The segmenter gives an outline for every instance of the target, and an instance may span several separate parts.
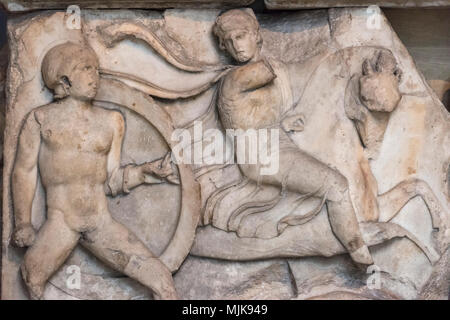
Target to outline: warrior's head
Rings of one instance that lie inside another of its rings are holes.
[[[97,93],[99,82],[99,75],[98,71],[99,65],[98,59],[94,51],[90,47],[68,42],[54,47],[48,51],[43,60],[41,69],[44,82],[49,89],[53,90],[55,97],[59,99],[69,96],[79,100],[92,100]]]
[[[257,60],[259,57],[262,44],[262,40],[259,29],[259,24],[256,17],[251,9],[234,9],[225,12],[218,17],[215,23],[213,31],[217,38],[218,36],[220,48],[227,51],[237,62],[244,63],[253,60]]]

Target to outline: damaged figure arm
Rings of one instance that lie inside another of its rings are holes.
[[[231,72],[230,77],[225,81],[223,90],[228,92],[238,94],[257,89],[264,86],[274,80],[276,77],[272,67],[270,65],[266,60],[260,60],[260,61],[253,63],[248,64],[237,69]]]
[[[12,183],[13,203],[15,216],[15,231],[13,236],[13,240],[16,245],[20,247],[27,247],[33,244],[35,237],[35,231],[32,226],[31,221],[32,204],[34,196],[36,190],[38,166],[38,157],[41,139],[40,136],[40,128],[39,124],[35,118],[34,112],[31,112],[27,117],[20,133],[16,159],[12,175]]]
[[[124,131],[125,127],[124,120],[121,113],[114,113],[116,126],[110,151],[108,155],[107,164],[108,178],[105,184],[105,193],[114,197],[120,193],[129,193],[131,189],[142,184],[157,184],[167,181],[174,184],[179,184],[178,174],[174,169],[170,160],[171,154],[169,151],[163,159],[161,159],[139,165],[133,164],[126,165],[125,167],[120,167],[121,148],[124,135]]]

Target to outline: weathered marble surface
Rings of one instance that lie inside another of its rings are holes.
[[[421,7],[450,6],[450,2],[447,0],[392,0],[365,1],[357,0],[284,0],[264,0],[268,9],[295,9],[316,8],[339,7],[364,6],[376,5],[382,7]]]
[[[5,112],[6,98],[5,93],[6,79],[6,75],[8,63],[9,51],[8,47],[5,43],[0,50],[0,132],[2,133],[0,138],[1,140],[1,147],[3,151],[3,132],[5,125]],[[0,158],[3,159],[3,152]]]
[[[7,63],[8,59],[9,51],[5,44],[0,50],[1,63],[0,70],[0,130],[1,138],[0,136],[2,154],[1,155],[1,161],[2,167],[0,170],[0,174],[3,178],[3,140],[4,136],[3,134],[5,127],[5,112],[6,104],[5,89],[6,81]],[[3,183],[0,188],[3,194]],[[0,224],[2,221],[2,217],[0,217]],[[0,285],[1,287],[1,280]]]
[[[263,55],[287,63],[308,62],[309,68],[298,72],[298,81],[307,84],[299,107],[308,116],[304,131],[297,134],[295,141],[299,146],[325,163],[338,169],[349,181],[351,195],[358,218],[363,222],[374,218],[365,216],[363,198],[358,190],[365,177],[358,168],[358,161],[364,152],[353,124],[346,116],[344,106],[345,90],[350,74],[360,74],[363,58],[372,54],[371,48],[383,47],[391,51],[403,73],[399,87],[403,96],[388,122],[379,156],[369,164],[378,184],[379,193],[385,192],[403,180],[413,177],[425,180],[444,207],[443,220],[448,219],[449,200],[447,174],[449,167],[449,115],[415,67],[412,59],[384,18],[380,30],[368,30],[365,26],[365,9],[331,9],[299,13],[258,15],[263,41]],[[9,188],[18,135],[24,116],[33,108],[52,101],[51,93],[44,87],[40,74],[41,61],[46,51],[55,45],[67,41],[82,42],[83,36],[99,57],[101,68],[130,73],[164,88],[181,91],[191,89],[212,79],[215,72],[188,73],[178,70],[166,62],[143,42],[127,39],[111,47],[106,46],[98,30],[114,22],[135,21],[152,30],[186,61],[203,65],[231,64],[231,59],[220,51],[211,29],[220,10],[168,10],[163,13],[138,11],[87,11],[83,12],[83,31],[65,29],[64,13],[36,13],[10,21],[11,58],[14,63],[8,88],[10,94],[8,105],[5,157],[2,292],[3,299],[28,298],[18,271],[25,250],[10,246],[13,213]],[[385,242],[370,248],[376,264],[381,268],[381,289],[369,290],[366,285],[368,274],[356,271],[347,254],[326,258],[314,257],[245,262],[225,261],[201,257],[189,256],[174,276],[175,285],[181,299],[225,298],[311,299],[318,298],[413,299],[419,297],[442,298],[446,293],[433,294],[429,281],[443,282],[448,274],[446,270],[448,256],[444,255],[434,268],[422,250],[406,237]],[[175,231],[180,208],[180,190],[178,186],[164,184],[138,187],[128,195],[109,199],[109,207],[114,217],[128,227],[157,255],[163,252]],[[105,266],[82,248],[77,248],[50,281],[45,292],[45,299],[149,299],[150,295],[144,287]],[[219,218],[211,226],[199,228],[192,254],[202,256],[207,248],[219,253],[218,258],[238,259],[238,246],[226,247],[227,241],[258,251],[266,249],[287,237],[295,241],[302,228],[308,229],[308,224],[288,227],[278,238],[274,224],[288,213],[287,209],[294,197],[291,193],[282,205],[264,215],[249,216],[236,231],[227,233],[218,229],[227,227]],[[168,147],[155,128],[134,112],[110,103],[101,102],[102,107],[121,110],[127,123],[121,163],[141,163],[161,157],[168,151]],[[416,197],[408,203],[392,221],[403,227],[430,248],[435,247],[429,210],[422,198]],[[184,127],[207,111],[213,97],[214,87],[193,98],[176,100],[156,100],[171,117],[176,127]],[[233,166],[226,170],[207,173],[198,178],[202,191],[202,206],[213,191],[239,176],[238,168]],[[33,205],[33,224],[37,229],[45,219],[44,190],[39,186]],[[82,271],[82,285],[80,290],[66,289],[67,269],[71,265],[78,265]],[[204,120],[205,128],[216,128],[220,125],[213,116]],[[325,208],[314,220],[328,226]],[[349,54],[335,54],[342,49],[352,47]],[[228,213],[227,208],[218,206],[218,213]],[[139,88],[137,84],[129,81],[129,85]],[[330,57],[319,63],[321,56]],[[441,238],[441,247],[448,245]]]
[[[111,1],[91,0],[82,0],[75,3],[71,1],[27,0],[2,0],[0,1],[7,10],[11,12],[35,10],[38,9],[44,10],[51,9],[64,9],[72,5],[77,5],[81,8],[98,9],[154,9],[177,8],[219,8],[233,6],[244,6],[253,2],[255,0],[185,0],[181,1],[175,0],[170,1],[156,0],[136,0],[132,1],[128,0],[115,0]]]

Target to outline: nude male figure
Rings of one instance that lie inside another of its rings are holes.
[[[106,194],[114,196],[120,192],[128,192],[132,188],[143,183],[160,183],[165,180],[177,183],[177,177],[168,158],[138,166],[132,165],[120,168],[121,147],[125,129],[124,117],[118,112],[91,105],[99,85],[98,60],[92,48],[68,42],[53,48],[46,54],[42,66],[42,73],[46,86],[53,90],[56,101],[32,110],[27,117],[21,131],[12,178],[13,201],[15,216],[15,229],[13,240],[20,247],[29,247],[20,270],[32,298],[39,299],[43,297],[46,282],[64,262],[79,242],[100,259],[115,269],[138,281],[152,290],[157,299],[177,299],[171,273],[164,264],[126,227],[113,219],[108,209]],[[47,219],[37,234],[31,224],[31,209],[36,186],[38,170],[46,193]]]
[[[347,250],[355,263],[363,267],[374,263],[361,234],[355,212],[350,197],[347,179],[335,170],[299,149],[290,139],[286,132],[303,130],[302,117],[288,114],[294,103],[289,70],[282,62],[271,59],[265,59],[261,54],[262,41],[257,20],[251,10],[234,9],[224,13],[217,18],[214,31],[219,40],[220,47],[228,52],[239,64],[221,81],[218,105],[220,117],[225,129],[242,129],[283,128],[280,131],[279,172],[273,175],[260,175],[259,164],[240,164],[240,168],[245,176],[257,182],[275,185],[300,194],[313,194],[317,197],[325,198],[330,222],[333,232]]]

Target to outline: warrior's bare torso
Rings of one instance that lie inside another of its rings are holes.
[[[108,177],[107,169],[108,153],[110,152],[114,134],[123,129],[123,119],[119,113],[92,106],[84,108],[60,102],[51,104],[40,108],[35,111],[35,117],[40,126],[40,132],[42,141],[39,152],[39,168],[42,182],[47,194],[47,205],[49,209],[49,216],[53,210],[63,212],[65,217],[74,216],[81,217],[107,213],[107,203],[104,188],[104,184]]]

